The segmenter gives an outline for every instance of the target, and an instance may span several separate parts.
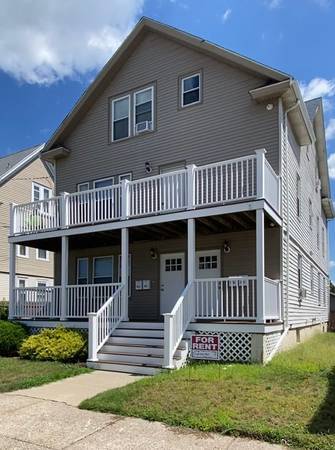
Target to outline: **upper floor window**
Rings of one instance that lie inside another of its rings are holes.
[[[110,177],[102,179],[98,180],[95,180],[93,184],[95,189],[106,187],[110,186],[114,184],[114,177]]]
[[[128,173],[120,174],[118,177],[119,183],[120,183],[124,180],[126,180],[131,181],[132,179],[132,173],[130,172]]]
[[[36,249],[36,259],[41,260],[48,261],[49,257],[48,255],[48,251],[44,249]]]
[[[51,189],[42,185],[41,185],[34,182],[32,184],[32,202],[36,202],[49,199],[51,196]],[[48,212],[49,208],[49,203],[47,202],[43,202],[43,203],[39,205],[39,208],[45,212]]]
[[[130,133],[130,96],[128,95],[112,101],[112,141],[115,141],[129,137]]]
[[[301,180],[299,175],[297,173],[296,178],[296,202],[297,212],[297,216],[300,217],[301,213]]]
[[[83,182],[85,183],[79,183],[77,186],[77,191],[79,192],[83,192],[89,190],[89,183],[87,182]]]
[[[201,102],[201,78],[200,73],[181,78],[181,106],[184,107]]]
[[[149,131],[153,129],[153,87],[151,87],[135,92],[134,97],[134,133],[138,134],[145,131]]]

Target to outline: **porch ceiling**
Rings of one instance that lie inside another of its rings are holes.
[[[256,219],[255,210],[230,214],[205,217],[196,219],[196,230],[197,234],[204,235],[245,231],[255,229],[256,223]],[[147,225],[139,227],[131,227],[129,236],[130,242],[141,241],[176,239],[185,237],[187,232],[187,223],[185,219],[177,221]],[[69,242],[70,249],[89,248],[108,246],[119,245],[121,241],[121,229],[76,235],[70,237]],[[44,249],[51,251],[60,251],[61,247],[61,237],[47,239],[35,240],[28,243],[28,246]],[[265,213],[265,228],[276,226],[269,216]]]

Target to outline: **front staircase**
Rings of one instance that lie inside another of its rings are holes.
[[[88,361],[87,365],[92,368],[101,370],[123,372],[145,375],[153,375],[159,372],[163,369],[164,345],[164,324],[160,322],[121,322],[98,352],[97,357],[97,361]],[[177,368],[181,367],[186,360],[188,352],[188,340],[183,338],[174,354],[173,361],[173,366]]]

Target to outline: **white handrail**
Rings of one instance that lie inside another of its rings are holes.
[[[193,283],[191,282],[186,286],[171,312],[163,314],[164,318],[164,368],[174,368],[173,363],[173,356],[179,345],[187,328],[193,317],[193,298],[192,293]]]
[[[14,294],[13,317],[18,318],[60,318],[60,302],[61,290],[60,286],[45,286],[47,287],[14,288]]]
[[[89,320],[89,334],[88,357],[91,361],[97,361],[97,354],[99,350],[104,344],[112,333],[117,327],[122,320],[124,309],[122,303],[123,297],[122,292],[124,285],[120,285],[120,286],[102,307],[95,313],[93,312],[88,314]]]

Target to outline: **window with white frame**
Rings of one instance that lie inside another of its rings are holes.
[[[126,96],[112,100],[112,121],[111,119],[112,127],[112,141],[116,141],[130,137],[130,96],[128,95]]]
[[[34,182],[32,184],[32,201],[35,202],[49,199],[51,196],[52,190],[49,188]],[[48,202],[44,202],[43,204],[42,202],[41,208],[43,211],[48,212],[49,207]]]
[[[20,278],[18,280],[18,287],[21,288],[25,288],[26,286],[26,279]]]
[[[303,283],[302,272],[302,257],[299,253],[298,258],[298,283],[299,295],[301,299],[301,292]]]
[[[96,189],[110,186],[114,184],[114,177],[108,177],[103,179],[97,180],[94,181],[94,188]]]
[[[38,281],[37,283],[37,287],[42,288],[48,287],[47,286],[47,282],[43,281]]]
[[[27,247],[23,245],[17,245],[17,256],[24,258],[28,258],[29,256],[28,247]]]
[[[181,79],[181,106],[184,107],[201,102],[201,77],[200,73],[196,73],[189,76],[183,77]]]
[[[95,257],[93,260],[93,284],[108,283],[113,283],[113,256],[106,256],[102,257]]]
[[[89,258],[86,257],[82,258],[78,258],[77,261],[77,284],[79,285],[83,285],[88,284],[88,259]]]
[[[301,180],[299,174],[296,174],[296,200],[297,216],[300,217],[301,213]]]
[[[312,230],[313,222],[313,214],[312,201],[313,200],[309,199],[309,225]]]
[[[316,238],[317,248],[319,251],[320,247],[320,219],[321,218],[317,217],[316,232]]]
[[[134,93],[134,133],[135,135],[146,131],[150,131],[154,129],[153,122],[153,117],[154,113],[153,108],[154,103],[153,101],[154,93],[154,89],[152,85],[151,87],[138,91]]]
[[[82,182],[84,183],[79,183],[77,186],[77,192],[83,192],[89,190],[89,183],[87,182]]]
[[[123,181],[121,180],[126,180],[131,181],[132,179],[132,174],[130,171],[129,173],[121,174],[118,178],[120,184]]]
[[[48,261],[49,259],[49,254],[47,250],[43,249],[36,249],[36,259],[39,260]]]

